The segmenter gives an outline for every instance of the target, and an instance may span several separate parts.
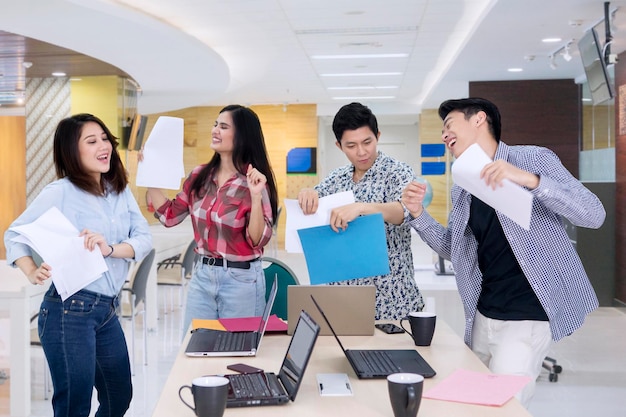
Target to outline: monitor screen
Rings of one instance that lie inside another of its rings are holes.
[[[610,99],[614,96],[610,78],[607,70],[601,46],[596,32],[593,28],[587,31],[579,41],[578,46],[585,71],[588,85],[591,92],[592,100],[594,104],[602,103]]]

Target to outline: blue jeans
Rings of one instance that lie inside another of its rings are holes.
[[[117,315],[118,299],[85,290],[81,291],[62,301],[53,284],[45,295],[41,305],[38,321],[38,329],[43,349],[50,369],[54,390],[52,402],[55,417],[89,417],[93,388],[97,390],[99,406],[95,417],[122,417],[128,408],[132,397],[132,388],[129,356],[124,334]]]
[[[194,266],[193,274],[189,284],[183,331],[187,332],[193,318],[208,319],[213,319],[235,317],[250,317],[261,316],[265,308],[265,277],[261,261],[251,262],[250,269],[245,269],[205,265],[199,259]]]

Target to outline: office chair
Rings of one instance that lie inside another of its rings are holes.
[[[131,348],[133,365],[135,360],[135,318],[140,314],[144,315],[142,324],[144,349],[143,351],[144,363],[147,366],[147,326],[145,318],[146,307],[145,304],[147,283],[149,275],[155,256],[155,250],[152,248],[148,255],[142,260],[130,282],[130,286],[122,288],[122,294],[126,293],[127,297],[122,297],[121,310],[121,317],[131,320]],[[135,366],[133,366],[133,374],[134,376],[134,370]]]
[[[287,287],[290,285],[299,285],[299,281],[294,273],[286,264],[279,260],[271,257],[264,256],[262,260],[266,282],[266,300],[269,296],[269,293],[271,289],[274,278],[278,277],[278,290],[271,313],[276,315],[283,320],[287,320]]]
[[[543,361],[542,366],[544,369],[548,370],[549,374],[549,382],[558,382],[558,374],[562,372],[562,367],[557,364],[556,360],[550,357],[546,356]]]
[[[36,321],[40,313],[35,313],[30,319],[31,327],[30,332],[30,345],[33,346],[39,347],[43,350],[40,338],[38,332],[37,323]],[[44,353],[43,357],[44,365],[43,373],[44,383],[44,399],[46,400],[50,399],[48,395],[51,390],[51,386],[49,376],[49,370],[47,360]],[[31,325],[35,322],[35,328]]]
[[[180,254],[162,261],[157,264],[157,285],[170,287],[170,310],[173,310],[174,297],[173,290],[175,286],[179,287],[179,304],[182,308],[184,301],[185,287],[192,273],[196,252],[195,254],[196,243],[193,239],[188,246],[183,256],[182,261],[180,261]]]

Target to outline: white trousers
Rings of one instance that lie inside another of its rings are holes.
[[[552,341],[551,333],[548,321],[506,321],[487,318],[477,311],[472,333],[472,350],[493,373],[499,374],[520,375],[529,376],[532,381],[514,396],[527,408],[534,393],[537,378],[541,371],[543,361],[549,351]]]

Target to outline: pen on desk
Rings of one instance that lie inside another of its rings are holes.
[[[346,382],[346,388],[349,389],[347,390],[351,392],[351,387],[349,383],[350,382]]]
[[[319,382],[320,392],[323,391],[323,385],[324,384],[320,383]]]

